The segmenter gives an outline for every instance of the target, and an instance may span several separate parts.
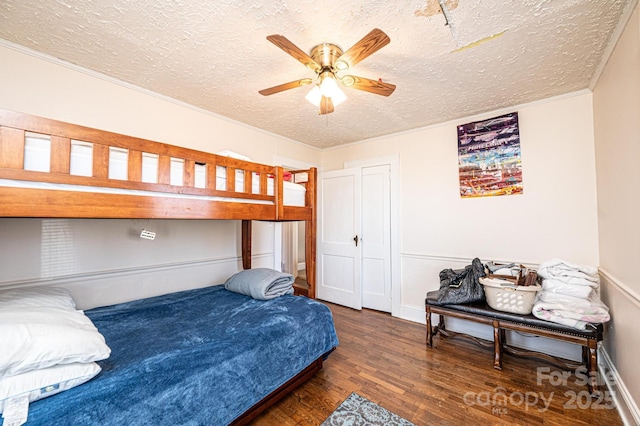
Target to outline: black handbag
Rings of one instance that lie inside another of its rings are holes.
[[[438,292],[437,305],[455,304],[462,304],[478,302],[485,300],[484,288],[478,279],[486,275],[484,266],[478,258],[473,259],[472,264],[467,266],[463,269],[444,269],[439,273],[440,285]]]

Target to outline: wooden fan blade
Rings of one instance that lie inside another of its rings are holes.
[[[395,90],[396,86],[392,84],[360,77],[347,75],[347,76],[342,77],[341,81],[344,86],[353,88],[384,96],[390,96]]]
[[[285,37],[281,35],[271,35],[266,37],[268,40],[313,71],[318,73],[322,67],[316,62],[308,55]]]
[[[266,89],[260,90],[259,93],[264,96],[268,96],[277,93],[287,90],[295,88],[312,83],[312,79],[306,78],[286,83]]]
[[[320,115],[328,114],[334,112],[334,107],[331,98],[323,96],[320,103],[320,110],[319,115]]]
[[[390,39],[382,30],[375,28],[354,45],[340,56],[335,62],[344,62],[350,67],[352,67],[378,50],[390,43]]]

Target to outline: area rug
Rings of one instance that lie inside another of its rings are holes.
[[[383,426],[415,426],[414,424],[393,413],[361,396],[356,393],[352,393],[322,424],[321,426]]]

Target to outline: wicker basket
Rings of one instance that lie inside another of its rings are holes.
[[[513,283],[505,280],[485,277],[478,280],[483,285],[487,302],[491,308],[501,311],[525,315],[531,314],[536,295],[541,288],[539,284],[525,286],[523,285],[516,285]]]

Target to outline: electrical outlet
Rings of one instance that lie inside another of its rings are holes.
[[[141,231],[140,238],[151,240],[154,240],[156,236],[156,233],[154,232],[144,229]]]

